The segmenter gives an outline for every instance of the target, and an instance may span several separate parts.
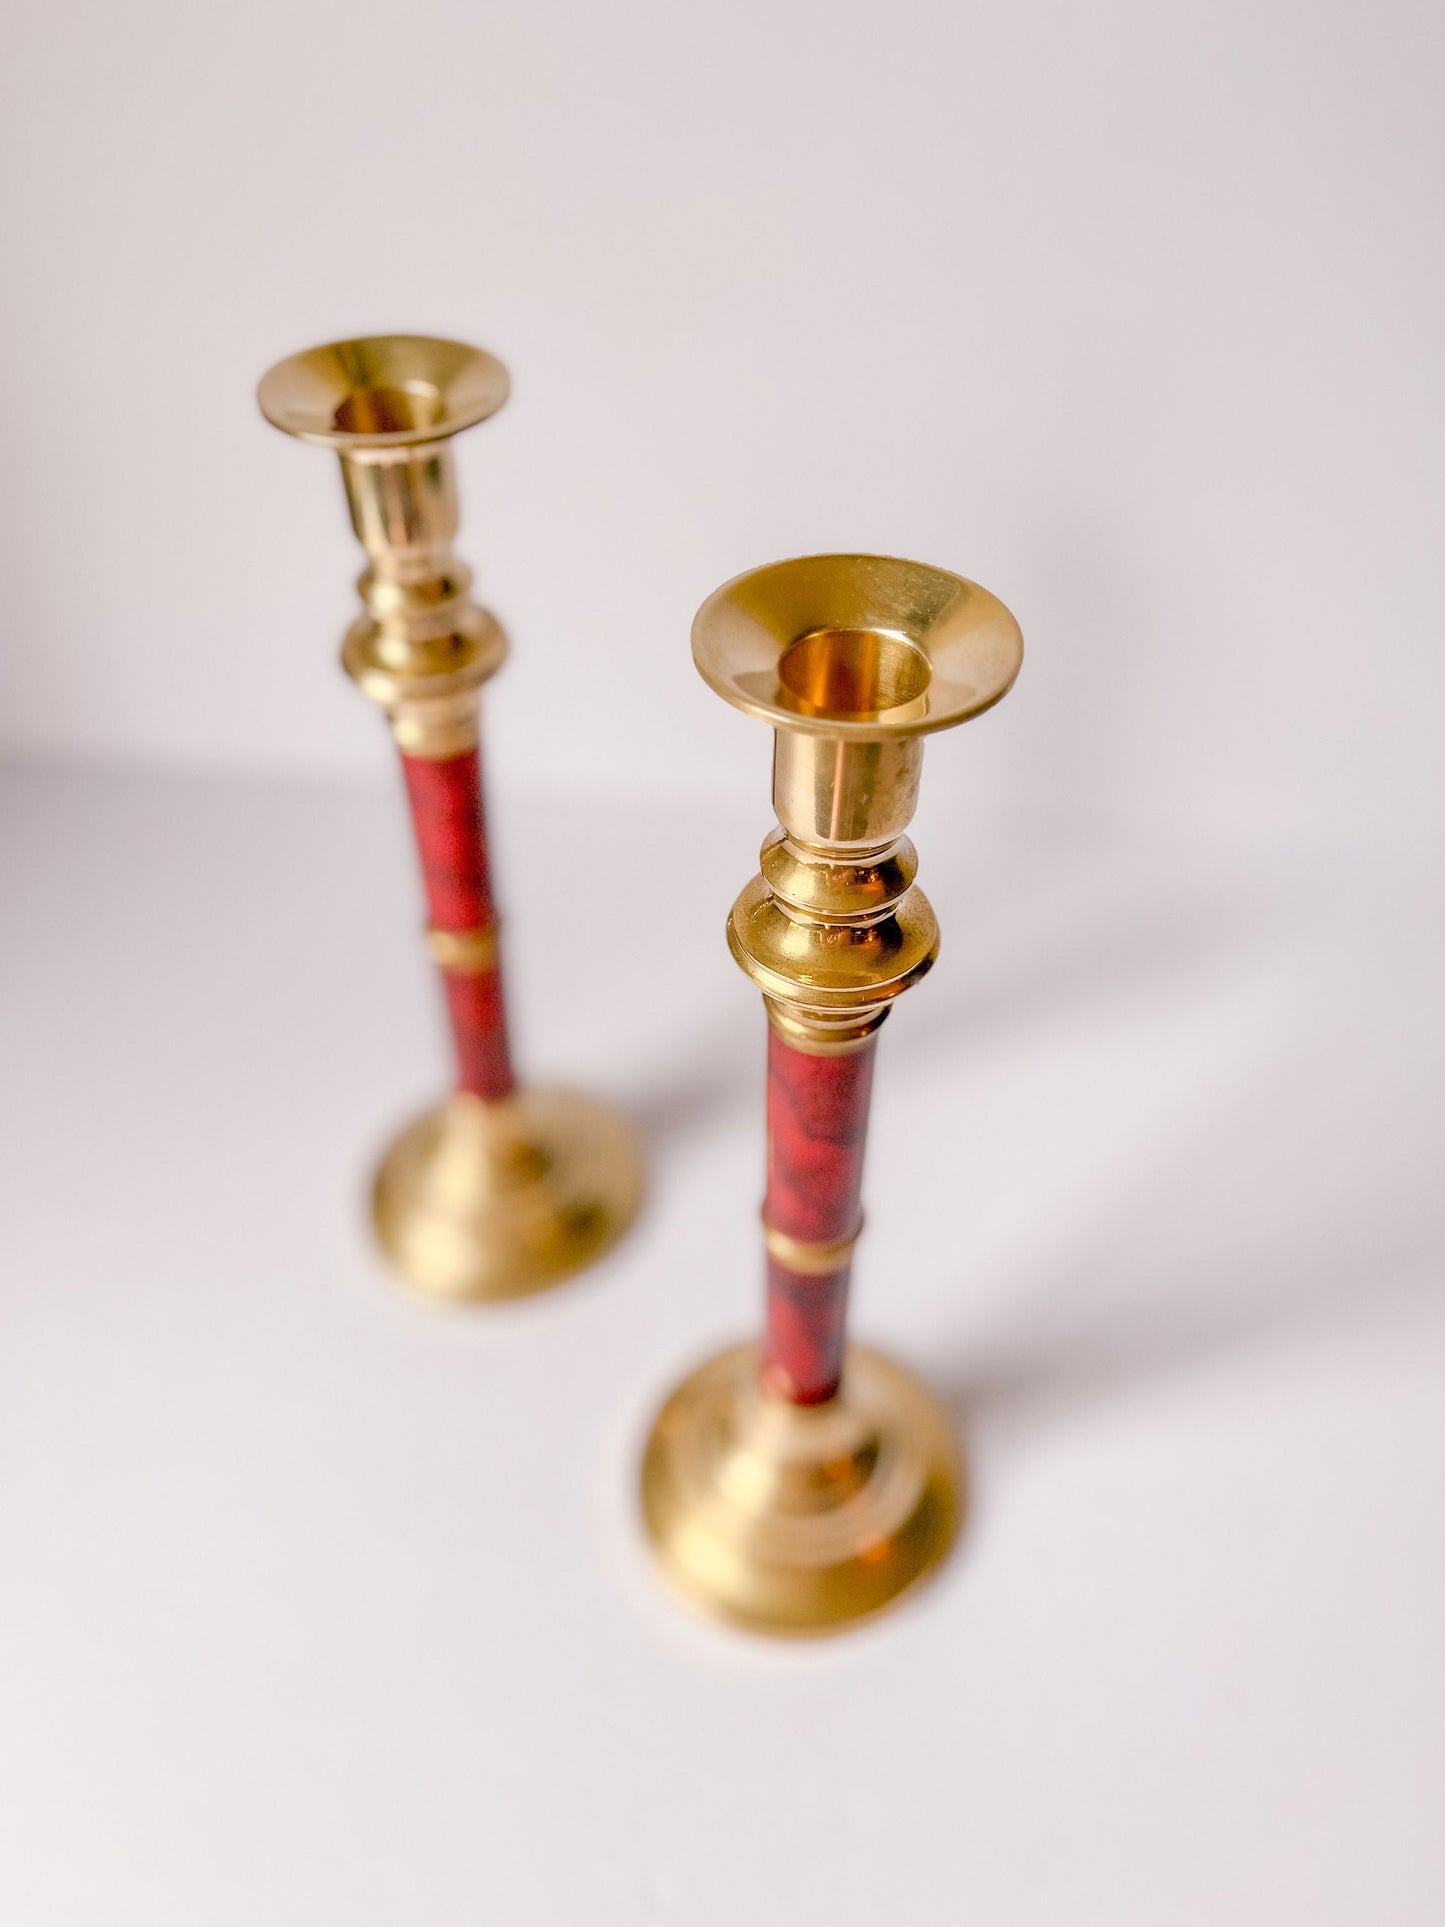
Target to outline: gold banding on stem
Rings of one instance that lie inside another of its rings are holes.
[[[695,665],[729,703],[775,728],[773,795],[779,824],[762,845],[760,874],[742,890],[727,923],[732,956],[763,993],[772,1029],[791,1049],[825,1057],[864,1049],[898,997],[928,971],[938,953],[938,919],[914,881],[918,858],[905,832],[915,810],[924,736],[979,715],[1006,694],[1020,667],[1023,640],[1009,611],[987,591],[949,572],[887,557],[829,554],[784,562],[737,577],[704,602],[692,629]],[[755,1631],[794,1635],[829,1633],[882,1611],[924,1578],[945,1557],[964,1509],[964,1476],[949,1418],[911,1374],[857,1345],[847,1347],[840,1392],[815,1404],[795,1403],[760,1381],[760,1349],[748,1344],[708,1361],[683,1382],[659,1412],[643,1456],[642,1499],[647,1530],[667,1578],[710,1614]],[[769,1229],[767,1252],[798,1277],[824,1277],[848,1264],[854,1238],[811,1247]]]
[[[803,1276],[826,1276],[838,1270],[849,1261],[863,1226],[861,1220],[847,1236],[831,1241],[807,1241],[795,1238],[764,1222],[765,1247],[769,1255],[788,1270]]]
[[[486,927],[457,931],[428,927],[425,938],[427,948],[434,962],[443,970],[480,974],[496,968],[499,956],[499,926],[495,923]]]
[[[780,1000],[765,996],[764,1005],[770,1027],[793,1048],[811,1055],[828,1056],[848,1055],[863,1049],[888,1015],[888,1006],[860,1013],[805,1013],[792,1009]]]

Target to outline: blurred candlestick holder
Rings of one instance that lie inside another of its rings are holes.
[[[479,746],[481,688],[503,662],[508,643],[497,619],[470,599],[472,575],[451,551],[459,519],[451,437],[495,413],[508,397],[509,376],[496,358],[465,343],[395,334],[336,343],[294,355],[268,371],[257,393],[262,412],[278,429],[338,453],[353,528],[368,560],[358,585],[365,611],[346,634],[341,659],[351,677],[386,713],[401,757],[428,907],[427,946],[441,975],[456,1057],[456,1089],[402,1132],[384,1156],[373,1187],[373,1216],[380,1243],[402,1280],[429,1297],[457,1301],[507,1298],[547,1288],[595,1258],[626,1229],[641,1199],[642,1162],[632,1128],[606,1108],[571,1092],[531,1090],[514,1077],[504,1007],[499,940],[484,822]]]
[[[895,999],[926,973],[938,953],[938,921],[914,879],[918,859],[905,832],[916,806],[924,736],[976,717],[1007,693],[1020,667],[1023,639],[1008,609],[977,585],[938,569],[883,557],[838,554],[784,562],[737,577],[705,602],[693,626],[693,654],[700,673],[724,699],[775,728],[774,801],[780,825],[762,845],[761,872],[735,902],[727,929],[734,958],[763,993],[769,1023],[767,1188],[763,1214],[767,1278],[764,1338],[707,1361],[664,1404],[646,1446],[642,1475],[644,1520],[666,1575],[683,1594],[721,1618],[764,1632],[799,1635],[834,1630],[884,1609],[929,1572],[948,1551],[963,1511],[964,1478],[948,1418],[913,1376],[874,1352],[845,1343],[845,1318],[854,1247],[860,1231],[863,1153],[877,1034]]]

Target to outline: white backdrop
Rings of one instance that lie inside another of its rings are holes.
[[[254,414],[253,383],[272,358],[320,339],[385,327],[452,332],[494,348],[513,368],[514,403],[461,445],[465,552],[515,639],[489,740],[499,780],[628,789],[747,787],[763,828],[766,742],[708,697],[689,667],[686,630],[697,602],[736,570],[785,554],[849,546],[907,553],[974,574],[1016,608],[1032,651],[1020,689],[998,717],[930,756],[930,794],[977,782],[1000,804],[1281,833],[1413,823],[1430,806],[1436,719],[1444,693],[1436,535],[1442,518],[1439,11],[1406,4],[898,4],[558,5],[555,0],[418,0],[406,9],[305,0],[57,6],[24,0],[8,9],[0,137],[5,142],[5,626],[0,741],[23,751],[315,770],[384,763],[379,726],[333,666],[357,566],[330,457],[282,442]]]

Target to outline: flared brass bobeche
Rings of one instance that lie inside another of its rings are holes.
[[[864,1049],[899,995],[930,969],[939,947],[938,919],[914,881],[918,858],[905,832],[915,810],[924,736],[980,715],[1007,693],[1022,663],[1022,635],[1006,607],[979,586],[946,571],[894,558],[847,554],[800,558],[750,572],[723,586],[700,608],[692,634],[698,671],[726,701],[775,728],[773,791],[779,826],[762,845],[761,872],[736,900],[726,930],[734,958],[763,994],[770,1024],[794,1051],[832,1057]],[[829,1633],[871,1617],[904,1596],[946,1556],[963,1511],[965,1480],[948,1417],[910,1374],[868,1350],[848,1348],[838,1395],[814,1405],[794,1404],[760,1380],[758,1348],[744,1345],[705,1363],[677,1389],[658,1414],[643,1457],[642,1496],[646,1526],[665,1574],[683,1595],[715,1616],[754,1631],[788,1635]],[[787,1252],[793,1269],[832,1270],[851,1253],[854,1235],[825,1250]]]
[[[283,432],[338,453],[354,531],[368,558],[358,585],[365,610],[346,633],[341,656],[348,674],[385,712],[399,748],[407,758],[442,764],[464,755],[479,742],[481,688],[506,657],[507,639],[497,619],[471,598],[472,573],[452,552],[459,518],[451,437],[497,412],[510,392],[507,371],[494,356],[462,342],[396,333],[333,343],[291,356],[268,371],[257,391],[262,414]],[[643,1192],[640,1145],[630,1125],[605,1107],[576,1093],[520,1087],[494,1100],[460,1089],[408,1125],[383,1157],[373,1190],[373,1218],[380,1245],[407,1286],[429,1298],[452,1302],[516,1297],[555,1285],[604,1252],[633,1221]],[[429,931],[429,948],[443,971],[495,969],[496,927]]]
[[[748,571],[716,590],[699,609],[692,631],[693,661],[708,684],[731,705],[792,735],[816,735],[838,742],[893,743],[955,726],[984,712],[1008,693],[1022,661],[1019,627],[1006,607],[984,588],[946,571],[898,558],[850,554],[802,557]],[[845,794],[834,785],[835,800],[860,802],[856,776]]]

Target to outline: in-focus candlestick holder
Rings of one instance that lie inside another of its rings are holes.
[[[344,637],[342,664],[362,690],[383,708],[400,751],[430,915],[426,943],[441,974],[456,1052],[457,1089],[403,1131],[383,1158],[372,1193],[375,1226],[383,1249],[406,1283],[428,1296],[448,1300],[503,1299],[550,1287],[599,1255],[630,1224],[641,1197],[642,1167],[636,1136],[623,1119],[581,1095],[519,1087],[513,1073],[504,1012],[498,938],[484,824],[479,757],[480,690],[506,656],[507,640],[495,617],[470,599],[471,573],[451,552],[458,518],[451,436],[497,412],[509,394],[507,370],[489,354],[461,343],[401,334],[331,344],[290,357],[267,372],[257,394],[265,418],[290,435],[338,452],[353,527],[368,559],[358,585],[365,611]]]
[[[904,832],[915,811],[924,736],[973,718],[1006,694],[1021,666],[1022,636],[1007,608],[975,584],[935,568],[882,557],[838,555],[788,561],[739,576],[704,603],[693,626],[693,656],[703,677],[726,701],[775,727],[774,800],[780,826],[762,844],[761,871],[734,904],[727,931],[734,958],[763,993],[769,1022],[768,1175],[764,1214],[768,1308],[763,1341],[726,1351],[692,1374],[662,1407],[646,1447],[642,1476],[645,1523],[666,1575],[681,1592],[719,1617],[779,1635],[825,1633],[874,1614],[896,1600],[945,1556],[962,1513],[964,1481],[949,1420],[910,1373],[844,1339],[853,1247],[861,1229],[861,1172],[876,1036],[894,1000],[932,966],[940,938],[933,910],[913,882],[917,856]]]

